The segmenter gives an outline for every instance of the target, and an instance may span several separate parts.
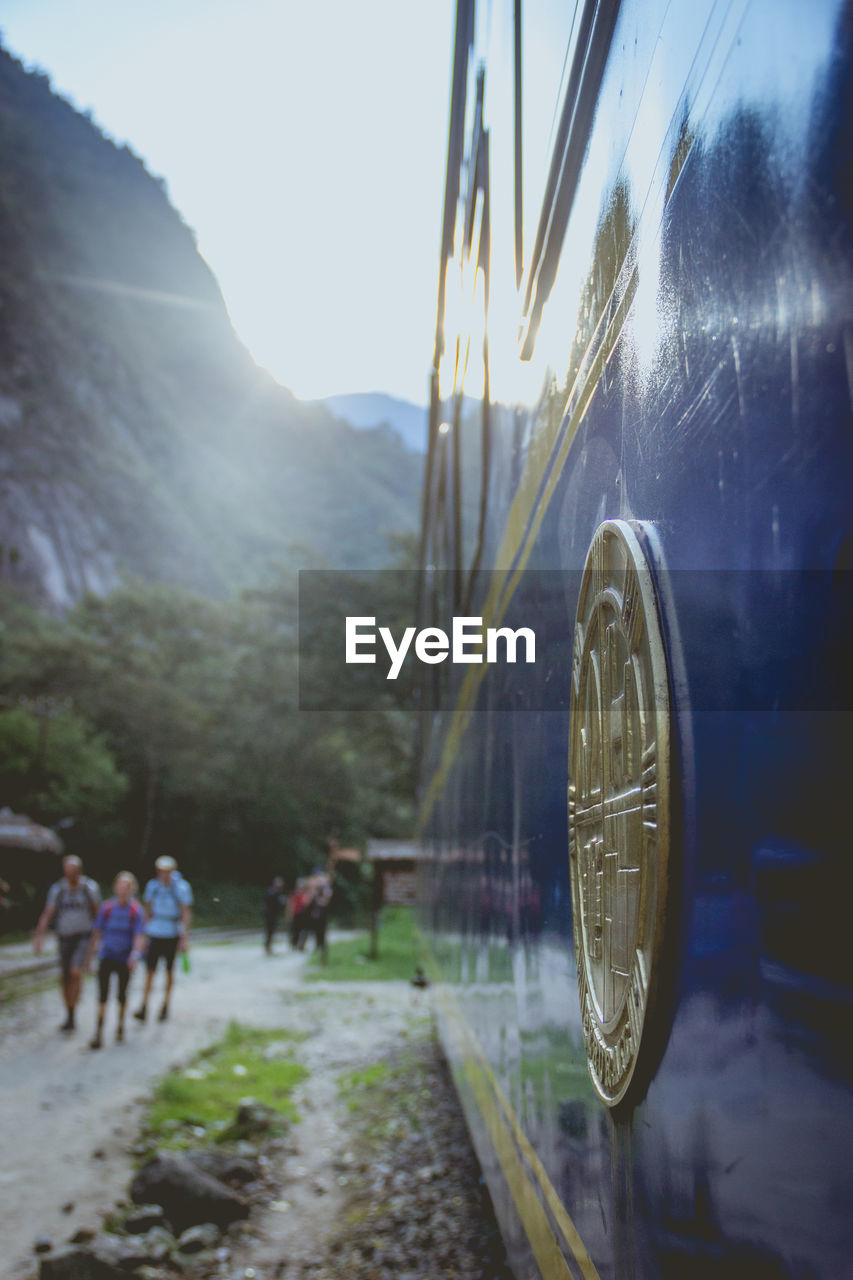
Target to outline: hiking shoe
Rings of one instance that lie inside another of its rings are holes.
[[[73,1013],[69,1012],[64,1023],[60,1025],[59,1030],[62,1032],[71,1032],[75,1030],[75,1021]]]
[[[160,1010],[158,1016],[158,1021],[162,1022],[167,1020],[168,1016],[168,1006],[164,1004]]]
[[[116,1034],[116,1042],[119,1043],[124,1041],[124,1029],[121,1025],[117,1027]]]
[[[133,1017],[140,1022],[146,1022],[147,1010],[145,1004],[133,1013]]]
[[[96,1050],[102,1048],[102,1041],[101,1036],[96,1034],[93,1038],[89,1043],[89,1049]]]

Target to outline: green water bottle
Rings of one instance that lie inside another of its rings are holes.
[[[184,950],[181,954],[181,965],[184,973],[190,973],[190,961],[188,951]]]

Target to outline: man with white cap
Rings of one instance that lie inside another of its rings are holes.
[[[166,983],[163,1001],[159,1014],[159,1021],[167,1020],[174,979],[174,961],[178,951],[185,953],[188,949],[189,934],[193,897],[189,883],[178,874],[176,861],[170,856],[160,856],[155,863],[156,877],[149,881],[142,896],[146,914],[146,934],[148,939],[146,955],[146,977],[142,1004],[134,1014],[135,1019],[144,1022],[147,1016],[147,1007],[157,965],[162,957],[166,970]]]

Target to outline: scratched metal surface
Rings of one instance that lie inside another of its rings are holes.
[[[853,92],[850,6],[827,2],[808,7],[766,0],[681,7],[649,2],[620,6],[554,279],[538,318],[531,360],[538,390],[513,417],[494,415],[484,566],[565,572],[563,598],[527,593],[525,621],[542,637],[537,710],[510,715],[488,679],[463,734],[444,746],[450,715],[432,741],[424,777],[447,766],[427,826],[436,854],[429,907],[436,960],[602,1277],[840,1277],[851,1273],[851,982],[847,948],[850,840],[846,798],[850,704],[853,313]],[[626,1110],[611,1112],[598,1101],[586,1072],[573,951],[567,844],[568,696],[577,578],[597,525],[605,518],[644,522],[655,529],[672,674],[676,768],[674,915],[670,1002],[660,1014],[660,1046],[641,1097]],[[535,1272],[472,1098],[467,1099],[521,1275]],[[568,1275],[580,1272],[567,1249]]]

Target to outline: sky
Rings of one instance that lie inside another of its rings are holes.
[[[55,90],[91,116],[110,138],[133,147],[153,174],[164,179],[172,202],[195,233],[200,251],[219,281],[234,327],[259,364],[301,398],[378,390],[425,404],[434,333],[453,33],[453,0],[88,0],[0,0],[0,26],[5,47],[26,64],[48,72]]]

